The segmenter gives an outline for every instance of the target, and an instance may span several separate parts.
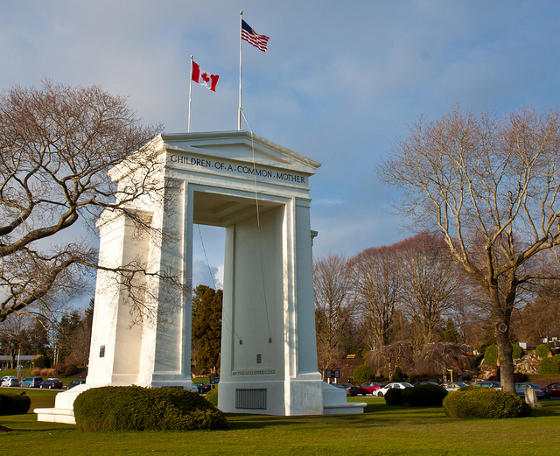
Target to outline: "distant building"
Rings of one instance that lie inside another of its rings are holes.
[[[556,335],[554,336],[546,337],[542,339],[542,342],[548,345],[552,348],[560,348],[560,335]]]
[[[12,357],[8,355],[0,355],[0,369],[6,369],[15,368],[19,365],[24,368],[27,367],[31,367],[31,362],[33,358],[38,355],[20,355],[15,357],[15,365],[12,365]]]

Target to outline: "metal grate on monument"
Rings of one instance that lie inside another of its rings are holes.
[[[266,400],[266,389],[236,389],[236,408],[241,409],[267,409]]]

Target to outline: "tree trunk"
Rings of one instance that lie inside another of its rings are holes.
[[[500,379],[503,392],[504,391],[515,393],[514,380],[514,368],[512,354],[512,345],[509,336],[509,321],[507,322],[502,322],[498,323],[495,332],[498,351],[498,357],[500,364]],[[504,333],[503,329],[506,329]]]

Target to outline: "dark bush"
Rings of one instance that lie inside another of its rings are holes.
[[[560,355],[553,355],[555,356],[545,358],[541,360],[539,367],[539,374],[553,374],[555,375],[560,374]]]
[[[50,360],[44,355],[36,355],[32,360],[32,366],[35,368],[40,368],[38,369],[46,368],[50,367]]]
[[[542,359],[548,357],[551,352],[551,351],[550,347],[546,344],[539,344],[536,348],[535,353],[537,357]]]
[[[447,392],[443,387],[429,384],[421,384],[423,385],[418,385],[413,388],[406,388],[403,392],[403,403],[413,406],[441,406],[443,400],[447,394]]]
[[[455,418],[459,417],[500,418],[529,416],[531,412],[529,405],[524,402],[521,398],[514,394],[489,388],[481,387],[466,387],[449,393],[443,401],[443,405],[444,411],[447,416]]]
[[[200,395],[178,388],[144,388],[136,386],[128,387],[107,387],[90,389],[80,394],[74,403],[74,412],[78,431],[149,430],[175,430],[218,429],[227,427],[227,422],[223,413],[218,410]]]
[[[55,375],[63,377],[69,377],[74,375],[78,373],[80,370],[76,365],[72,364],[57,364],[54,369],[55,369]]]
[[[0,393],[0,415],[13,415],[26,414],[30,407],[31,401],[29,397],[24,392],[18,395],[9,393]]]
[[[205,395],[205,399],[209,402],[215,407],[217,408],[218,406],[218,385],[216,385],[214,389],[211,390]]]
[[[76,365],[72,364],[65,364],[64,367],[62,375],[65,377],[70,377],[76,375],[80,370]]]
[[[398,405],[403,405],[403,390],[395,388],[392,388],[387,391],[384,396],[387,405],[391,406]]]
[[[527,374],[519,372],[514,372],[514,382],[516,383],[521,382],[525,382],[529,381],[529,378]]]

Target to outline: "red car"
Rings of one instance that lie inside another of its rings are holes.
[[[560,397],[560,383],[552,383],[547,386],[549,393],[551,397]]]
[[[367,391],[368,394],[374,394],[375,391],[379,389],[382,385],[381,383],[373,382],[365,382],[360,385],[360,387]]]

